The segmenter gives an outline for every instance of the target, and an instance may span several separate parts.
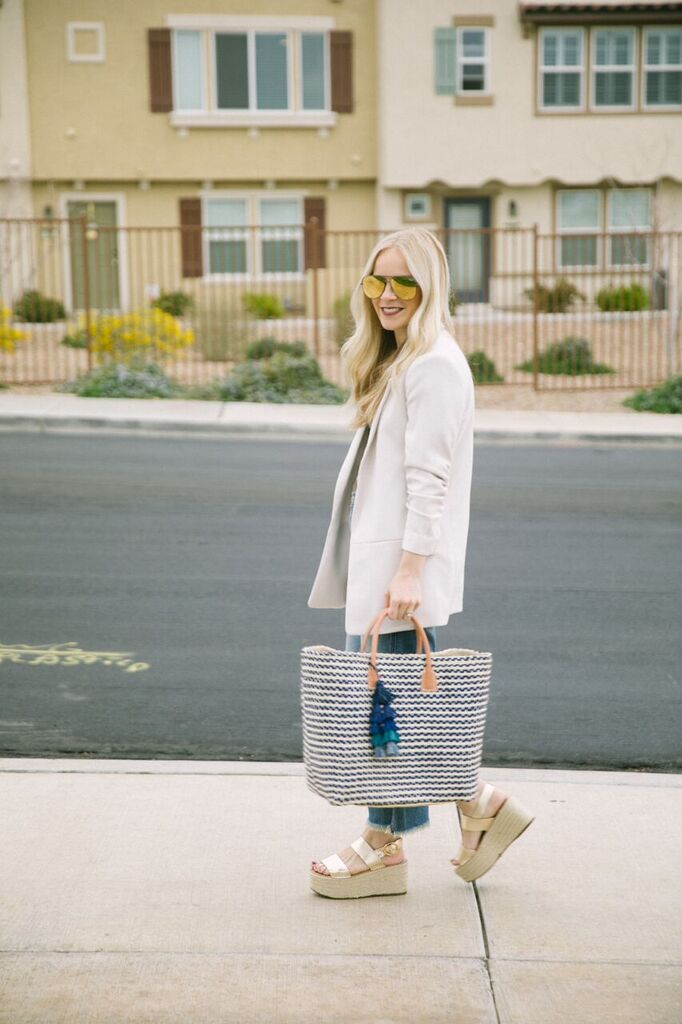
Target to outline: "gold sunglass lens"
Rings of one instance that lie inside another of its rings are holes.
[[[365,295],[370,298],[377,298],[381,296],[385,288],[385,282],[379,278],[373,275],[367,275],[363,280],[363,288]]]
[[[412,277],[393,277],[391,280],[392,287],[395,294],[398,298],[407,301],[413,298],[416,294],[418,285]]]

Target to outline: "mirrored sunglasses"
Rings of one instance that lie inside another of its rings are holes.
[[[370,298],[378,298],[384,293],[386,282],[390,280],[392,290],[397,298],[407,301],[415,297],[419,284],[412,276],[388,276],[373,274],[365,276],[362,280],[364,294]]]

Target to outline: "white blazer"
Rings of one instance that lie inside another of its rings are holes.
[[[338,475],[333,496],[331,517],[317,573],[307,603],[310,608],[345,608],[345,633],[364,634],[385,605],[385,593],[399,566],[403,550],[428,556],[421,575],[422,603],[415,613],[424,626],[446,625],[450,614],[462,611],[465,558],[468,532],[473,454],[474,382],[466,357],[450,332],[443,328],[431,350],[415,359],[396,381],[388,384],[369,430],[363,453],[360,448],[366,428],[358,427]],[[384,618],[379,633],[415,628],[410,620]],[[349,515],[352,485],[360,452],[354,507]]]

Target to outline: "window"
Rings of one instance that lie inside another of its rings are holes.
[[[682,27],[673,26],[629,27],[594,27],[589,28],[541,28],[539,34],[538,109],[543,112],[581,111],[585,109],[585,53],[590,53],[589,103],[591,112],[609,112],[641,110],[682,110]]]
[[[609,265],[614,267],[635,265],[646,266],[649,262],[649,238],[640,232],[648,232],[651,228],[651,194],[649,189],[609,190],[608,199]]]
[[[436,27],[434,34],[434,50],[435,90],[437,94],[465,95],[490,94],[489,51],[489,28],[481,26],[459,26],[457,27]]]
[[[599,234],[605,232],[607,265],[611,267],[636,266],[647,266],[649,262],[649,232],[651,228],[651,190],[647,188],[601,189],[558,190],[557,195],[557,214],[558,234],[557,265],[563,269],[582,267],[597,267],[601,265]],[[606,208],[606,224],[604,228],[604,204]]]
[[[303,218],[302,199],[298,197],[264,197],[257,194],[241,197],[205,197],[204,202],[204,217],[207,258],[204,265],[208,268],[208,275],[224,277],[265,275],[272,274],[282,275],[303,273]]]
[[[328,71],[329,58],[328,53],[328,38],[322,33],[301,32],[300,39],[301,94],[299,104],[302,109],[309,110],[329,110],[328,85],[329,76]]]
[[[216,32],[214,37],[216,86],[216,105],[219,110],[286,110],[290,109],[289,94],[289,33],[252,31],[241,33]]]
[[[682,107],[682,28],[670,28],[645,29],[643,48],[644,98],[644,107]]]
[[[206,201],[204,221],[207,229],[208,261],[209,275],[231,275],[248,273],[249,263],[249,235],[247,215],[247,201],[243,199],[211,199]]]
[[[287,30],[280,31],[204,29],[176,29],[172,30],[173,110],[178,113],[233,114],[251,115],[256,114],[331,113],[330,32]],[[298,70],[294,82],[294,64]],[[296,47],[297,61],[292,57]]]
[[[558,195],[558,230],[561,236],[558,241],[558,265],[563,268],[598,265],[598,234],[601,222],[601,197],[598,190],[559,190]]]
[[[456,49],[457,59],[457,89],[458,93],[489,92],[488,77],[488,33],[485,28],[459,27],[457,31]]]
[[[259,199],[260,215],[259,223],[264,227],[260,230],[261,266],[261,273],[302,273],[302,228],[296,226],[303,221],[299,199]]]
[[[202,110],[206,108],[203,85],[204,79],[202,52],[202,34],[197,31],[184,31],[176,31],[173,38],[174,46],[173,64],[175,71],[175,108],[179,110]]]
[[[620,108],[633,109],[636,101],[636,57],[635,30],[631,28],[601,28],[592,31],[592,104],[594,108]]]
[[[542,29],[540,36],[540,54],[541,108],[573,110],[581,109],[584,105],[584,71],[583,67],[584,33],[583,29]]]

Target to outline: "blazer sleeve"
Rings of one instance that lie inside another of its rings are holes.
[[[406,520],[401,547],[407,551],[427,556],[433,554],[438,545],[453,456],[459,431],[463,418],[466,393],[455,366],[448,359],[429,355],[414,361],[407,369],[405,375],[406,424],[404,461],[406,485]]]

